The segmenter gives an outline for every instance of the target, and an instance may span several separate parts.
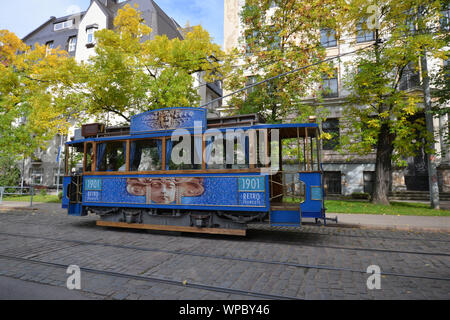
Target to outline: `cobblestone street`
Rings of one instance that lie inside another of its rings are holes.
[[[65,289],[69,275],[65,271],[70,264],[81,267],[81,291],[77,292],[87,299],[184,299],[191,300],[232,299],[236,300],[253,299],[445,299],[450,299],[450,235],[446,233],[433,233],[308,226],[298,229],[277,228],[273,229],[260,225],[252,225],[246,237],[217,236],[125,230],[96,227],[96,216],[81,218],[69,217],[61,210],[45,211],[41,209],[34,211],[29,210],[0,212],[0,276]],[[369,290],[367,286],[368,275],[367,268],[372,265],[380,266],[381,272],[381,289]]]

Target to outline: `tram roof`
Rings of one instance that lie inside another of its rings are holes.
[[[201,130],[201,134],[218,132],[219,131],[225,133],[231,130],[241,130],[246,131],[250,130],[271,129],[278,129],[280,130],[279,134],[282,139],[289,138],[302,138],[306,136],[306,132],[308,137],[317,137],[319,126],[317,123],[295,123],[293,124],[259,124],[251,126],[238,126],[234,127],[212,128],[205,130]],[[70,141],[65,144],[72,145],[88,142],[96,142],[111,141],[150,138],[167,137],[172,135],[176,130],[167,130],[163,131],[134,134],[128,134],[119,136],[99,137],[95,138],[93,137]],[[198,129],[182,129],[193,135],[200,133]]]

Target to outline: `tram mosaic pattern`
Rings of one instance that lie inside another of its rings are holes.
[[[224,177],[172,177],[165,176],[161,177],[125,178],[108,177],[97,178],[85,178],[83,199],[85,203],[125,204],[180,205],[209,206],[266,207],[266,181],[265,177],[242,176]]]

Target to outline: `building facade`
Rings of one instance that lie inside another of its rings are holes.
[[[343,155],[334,150],[340,136],[345,134],[342,128],[342,119],[346,98],[349,94],[344,85],[345,70],[344,65],[353,58],[349,55],[343,57],[335,64],[336,70],[334,76],[324,78],[321,85],[326,91],[320,104],[329,110],[329,117],[322,125],[323,131],[333,134],[333,140],[323,142],[323,167],[326,186],[329,194],[344,195],[350,195],[354,193],[371,193],[374,182],[376,150],[364,157],[353,154]],[[426,154],[422,151],[419,155],[407,159],[408,167],[394,169],[390,183],[392,191],[428,191],[428,168]],[[344,40],[337,39],[333,30],[322,29],[321,34],[321,43],[326,49],[328,58],[345,54],[374,43],[375,37],[374,32],[367,32],[360,29],[353,34],[344,34],[340,37]],[[226,53],[233,49],[242,46],[240,40],[244,35],[244,30],[239,15],[242,8],[245,4],[245,0],[224,0],[224,49]],[[434,120],[434,127],[436,138],[435,148],[438,152],[447,151],[445,155],[437,157],[439,186],[441,192],[450,192],[450,160],[449,147],[442,138],[446,133],[449,127],[449,114]],[[420,74],[412,69],[405,73],[400,83],[400,89],[413,93],[422,93]],[[431,65],[428,69],[435,70],[447,62],[430,59]],[[313,97],[305,97],[305,102],[313,105],[319,102]],[[448,18],[450,12],[446,12]],[[424,117],[424,113],[418,115]]]
[[[89,7],[86,11],[58,18],[52,17],[40,26],[23,38],[23,42],[31,47],[38,43],[42,45],[46,45],[48,49],[59,48],[66,51],[79,62],[87,61],[91,56],[95,55],[95,31],[103,29],[112,29],[114,20],[119,10],[128,4],[132,6],[137,5],[146,24],[152,29],[152,33],[144,38],[144,40],[152,39],[158,35],[165,35],[170,39],[178,38],[183,39],[181,27],[174,19],[170,17],[152,0],[91,0]],[[23,183],[27,185],[42,186],[54,188],[62,185],[63,167],[57,160],[64,161],[59,156],[61,148],[70,136],[74,136],[74,128],[70,129],[68,137],[58,136],[49,144],[47,151],[36,151],[32,158],[24,160],[20,165],[23,172]],[[203,76],[201,72],[194,76],[194,81],[203,104],[222,96],[222,90],[220,82],[216,83],[203,83]],[[211,106],[213,108],[219,104]]]

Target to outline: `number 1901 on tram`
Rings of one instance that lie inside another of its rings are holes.
[[[97,123],[83,126],[66,145],[66,174],[64,178],[63,205],[68,211],[69,215],[82,216],[92,213],[100,216],[97,225],[102,226],[220,234],[245,235],[248,223],[267,223],[273,226],[300,226],[303,218],[323,219],[326,223],[324,200],[323,176],[320,159],[319,126],[315,123],[280,124],[274,125],[261,123],[256,115],[243,115],[221,118],[207,118],[207,109],[193,108],[170,108],[150,111],[133,117],[130,126],[107,128]]]

